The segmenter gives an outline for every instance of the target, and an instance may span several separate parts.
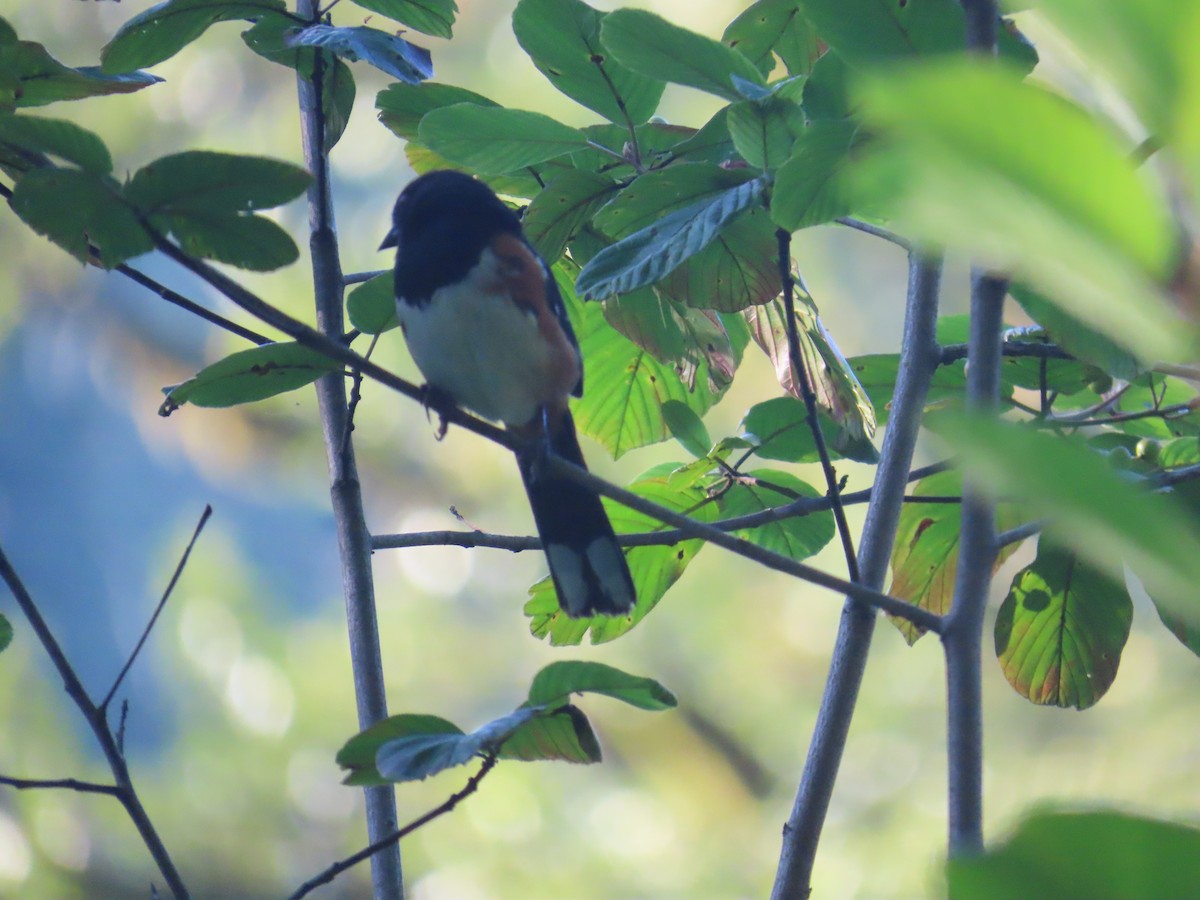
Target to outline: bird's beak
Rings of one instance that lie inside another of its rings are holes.
[[[397,229],[394,226],[387,234],[384,239],[379,248],[381,250],[397,247],[399,240],[399,234]]]

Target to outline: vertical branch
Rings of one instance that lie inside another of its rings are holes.
[[[982,851],[982,698],[981,679],[983,619],[997,546],[994,505],[983,497],[969,478],[963,488],[962,522],[954,597],[942,637],[946,663],[948,755],[949,848],[952,854],[976,853]],[[967,406],[974,411],[998,410],[1002,348],[1002,316],[1008,281],[975,269],[972,274],[968,352]],[[998,12],[995,0],[962,0],[966,22],[965,42],[968,51],[987,58],[996,54]]]
[[[776,232],[778,251],[778,265],[784,299],[788,346],[794,383],[799,386],[802,399],[805,405],[808,424],[813,437],[825,479],[827,492],[846,561],[849,580],[856,583],[860,581],[858,562],[841,498],[841,491],[820,424],[816,397],[799,342],[794,303],[794,282],[791,272],[790,244],[791,233],[780,227]]]
[[[976,852],[982,849],[982,712],[981,679],[983,619],[997,546],[993,503],[982,496],[969,478],[963,488],[962,521],[954,597],[942,639],[946,662],[949,789],[949,840],[951,853]],[[997,410],[1000,380],[1002,313],[1007,281],[976,271],[972,279],[971,314],[967,383],[967,407],[979,411]]]
[[[906,312],[897,384],[863,532],[859,556],[862,584],[875,588],[883,586],[928,389],[939,356],[935,335],[941,272],[941,258],[910,253]],[[790,817],[785,826],[780,860],[771,900],[792,900],[809,896],[814,861],[862,679],[875,623],[873,608],[847,598],[823,698],[802,779]]]
[[[319,380],[316,386],[331,483],[331,501],[338,535],[347,623],[360,727],[365,728],[388,716],[373,585],[370,542],[352,441],[348,440],[348,405],[343,375],[336,372]],[[323,54],[316,50],[313,78],[298,77],[298,84],[305,163],[315,178],[308,192],[311,254],[318,328],[336,340],[343,334],[343,280],[336,238],[322,102]],[[396,830],[397,818],[394,790],[389,786],[365,788],[368,837],[373,843]],[[373,894],[377,900],[399,900],[404,896],[399,848],[394,845],[372,857]],[[317,16],[317,0],[298,0],[298,12],[310,21]]]

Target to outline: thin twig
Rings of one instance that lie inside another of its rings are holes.
[[[300,886],[287,900],[299,900],[317,887],[331,882],[341,873],[388,847],[392,846],[409,834],[433,820],[451,811],[461,802],[477,790],[480,782],[494,767],[498,760],[497,755],[493,753],[486,756],[480,769],[469,779],[464,787],[438,806],[388,835],[374,842],[360,851],[332,865]]]
[[[389,274],[390,270],[385,269],[383,270],[377,270],[347,274],[343,276],[343,284],[347,286],[364,282],[381,275]]]
[[[1055,344],[1032,341],[1005,341],[1001,347],[1002,356],[1009,358],[1023,358],[1075,360],[1074,356]],[[958,344],[942,345],[940,353],[940,364],[945,365],[968,358],[968,344]]]
[[[200,534],[212,513],[212,506],[207,504],[180,559],[155,609],[136,644],[103,700],[98,706],[102,713],[106,713],[108,706],[142,649],[176,585],[181,575]]]
[[[64,789],[82,793],[92,793],[120,797],[120,788],[116,785],[93,783],[72,778],[58,779],[24,779],[0,775],[0,785],[5,785],[19,790],[34,789]]]
[[[133,784],[127,765],[108,724],[104,712],[91,701],[82,682],[41,614],[40,610],[0,547],[0,577],[8,586],[19,606],[62,679],[67,693],[85,718],[104,754],[114,778],[117,791],[114,795],[121,802],[171,891],[178,900],[185,900],[190,896],[180,874],[144,808]]]
[[[848,216],[835,219],[837,223],[858,231],[880,238],[896,245],[908,251],[912,249],[910,242],[899,235],[885,228]]]
[[[820,423],[817,400],[800,346],[795,312],[794,281],[791,271],[791,232],[780,227],[776,232],[779,274],[784,300],[788,345],[794,384],[798,386],[806,409],[809,428],[812,434],[826,483],[827,493],[831,500],[831,508],[841,542],[850,582],[860,582],[858,562],[852,536],[840,498],[840,487]]]

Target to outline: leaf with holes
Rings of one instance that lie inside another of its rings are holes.
[[[1034,562],[1015,576],[1009,592],[998,612],[995,627],[995,649],[1004,675],[1017,692],[1035,704],[1084,709],[1094,705],[1110,687],[1117,674],[1121,653],[1129,634],[1133,611],[1132,601],[1124,585],[1061,546],[1043,538]]]

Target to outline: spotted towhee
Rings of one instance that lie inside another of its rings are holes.
[[[582,394],[582,364],[579,346],[549,268],[524,238],[519,218],[485,184],[457,171],[435,171],[417,178],[402,191],[394,207],[393,226],[380,248],[396,246],[395,289],[398,317],[412,355],[430,387],[484,418],[500,421],[534,448],[518,454],[520,469],[562,609],[571,617],[627,614],[636,599],[628,566],[597,494],[574,482],[554,475],[544,463],[547,452],[582,467],[584,463],[568,404],[569,396]]]

